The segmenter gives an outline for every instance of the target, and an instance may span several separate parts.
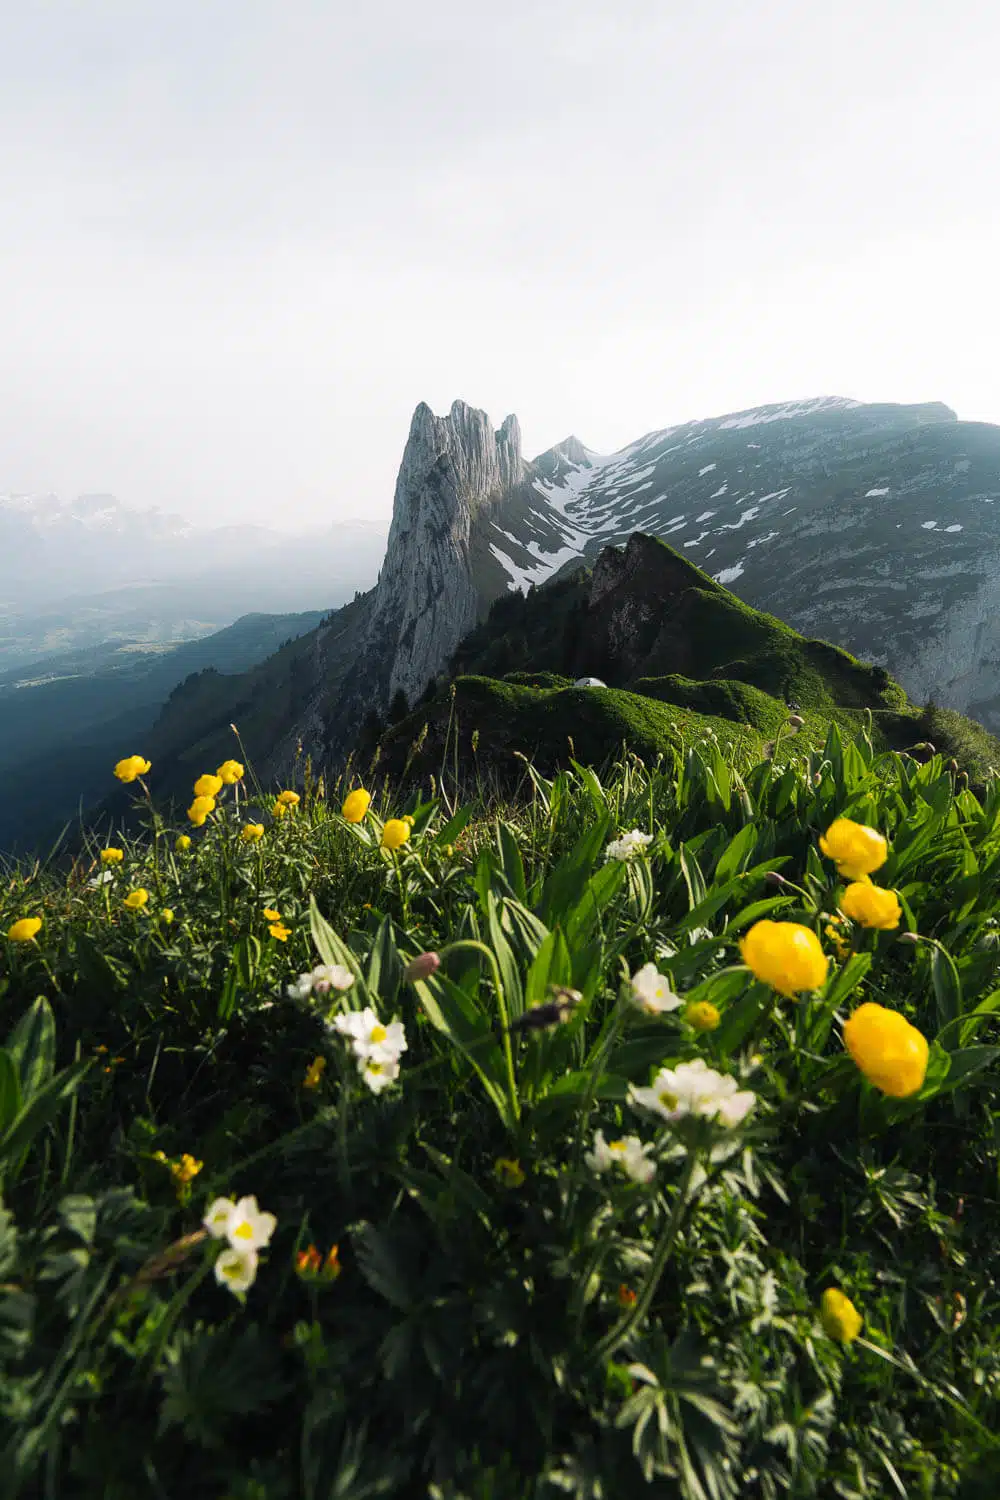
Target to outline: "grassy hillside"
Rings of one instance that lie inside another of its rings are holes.
[[[670,712],[678,751],[651,765],[631,754],[602,777],[584,765],[550,776],[526,766],[524,796],[456,805],[452,776],[405,804],[306,792],[281,804],[247,778],[224,791],[202,827],[164,822],[103,858],[95,843],[67,876],[37,867],[10,870],[0,892],[0,1430],[0,1493],[99,1500],[267,1500],[450,1497],[457,1500],[878,1497],[991,1500],[1000,1482],[997,1220],[998,1215],[1000,782],[975,798],[936,754],[923,764],[831,727],[818,750],[784,737],[773,759],[754,760],[748,718],[714,719],[620,689],[584,698],[659,736],[658,714]],[[468,680],[514,713],[521,692],[558,705],[569,689]],[[148,819],[157,808],[159,766],[131,789]],[[863,862],[875,887],[837,873],[836,849]],[[768,705],[720,685],[734,711],[763,715]],[[832,847],[834,823],[845,817],[871,831]],[[871,1027],[889,1013],[902,1041]]]

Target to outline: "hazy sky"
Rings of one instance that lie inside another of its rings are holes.
[[[945,400],[963,417],[1000,422],[1000,107],[997,94],[1000,13],[990,0],[842,0],[827,4],[762,0],[237,0],[0,0],[0,490],[110,491],[134,505],[159,505],[197,517],[305,526],[347,515],[389,519],[394,481],[413,406],[425,399],[440,413],[458,396],[501,418],[518,413],[529,457],[572,433],[607,452],[656,427],[766,402],[831,393],[872,400]]]

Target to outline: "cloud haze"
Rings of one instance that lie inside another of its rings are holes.
[[[0,490],[111,491],[123,500],[198,516],[304,526],[349,516],[386,517],[411,410],[423,398],[440,412],[458,395],[501,418],[516,410],[530,455],[574,431],[592,447],[609,451],[650,428],[769,401],[831,393],[872,400],[946,400],[961,416],[999,422],[1000,210],[994,188],[1000,128],[994,80],[1000,19],[991,8],[964,0],[843,0],[839,7],[662,0],[432,0],[422,8],[397,0],[174,0],[94,0],[27,6],[0,0],[0,204]]]

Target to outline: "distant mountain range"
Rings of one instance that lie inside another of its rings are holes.
[[[214,527],[194,524],[162,511],[132,509],[109,495],[84,495],[70,501],[51,495],[0,495],[0,668],[52,653],[111,642],[161,643],[195,638],[219,630],[244,613],[327,610],[372,584],[384,549],[385,528],[376,522],[349,520],[296,535],[252,525]]]
[[[285,775],[300,741],[318,764],[344,758],[366,716],[416,699],[497,597],[549,580],[641,530],[661,538],[746,602],[781,618],[806,636],[828,640],[891,672],[917,704],[932,698],[1000,730],[1000,612],[995,608],[1000,567],[1000,427],[962,421],[945,405],[876,405],[830,397],[773,405],[648,433],[613,455],[598,455],[574,436],[527,462],[515,416],[494,430],[486,414],[457,401],[443,418],[422,404],[415,410],[398,477],[387,549],[375,588],[294,645],[295,713],[289,713],[288,659],[218,683],[209,700],[192,688],[172,698],[149,743],[163,746],[179,777],[226,748],[229,720],[248,724],[250,748],[263,774]]]

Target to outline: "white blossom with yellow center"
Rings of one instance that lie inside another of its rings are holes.
[[[648,1014],[658,1014],[678,1009],[684,1003],[672,990],[669,979],[658,971],[654,963],[648,962],[631,979],[632,998],[634,1004]]]
[[[756,1102],[756,1096],[751,1091],[739,1091],[737,1080],[709,1068],[701,1058],[679,1065],[674,1069],[662,1068],[649,1088],[629,1087],[629,1101],[632,1105],[659,1115],[671,1124],[688,1115],[712,1118],[729,1129],[741,1123]]]
[[[651,1148],[634,1135],[607,1142],[602,1131],[597,1129],[594,1136],[594,1150],[585,1154],[584,1159],[588,1167],[597,1173],[602,1174],[617,1166],[631,1179],[644,1184],[650,1182],[655,1174],[655,1164],[650,1158]]]
[[[350,1038],[354,1054],[358,1059],[383,1064],[397,1063],[400,1054],[408,1048],[404,1028],[400,1021],[394,1020],[387,1025],[380,1021],[373,1009],[369,1007],[361,1011],[350,1011],[337,1016],[332,1022],[333,1028],[343,1036]]]
[[[243,1293],[252,1285],[257,1273],[258,1263],[257,1253],[252,1249],[243,1250],[229,1247],[220,1254],[215,1263],[214,1270],[217,1281],[235,1294]]]

